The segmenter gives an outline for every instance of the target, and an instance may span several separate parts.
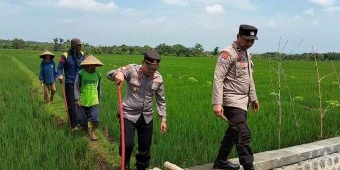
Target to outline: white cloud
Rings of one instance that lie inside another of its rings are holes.
[[[166,17],[158,17],[160,18],[155,18],[151,19],[149,18],[143,19],[139,21],[140,24],[151,25],[159,24],[165,21],[166,19]]]
[[[305,15],[312,16],[315,14],[315,10],[313,8],[306,10],[304,13]]]
[[[340,12],[340,6],[336,6],[332,7],[329,7],[325,8],[325,11],[332,13],[336,12]]]
[[[256,4],[252,4],[249,0],[241,0],[233,1],[235,0],[230,0],[229,3],[229,5],[233,6],[240,9],[249,11],[253,11],[259,8],[258,7]]]
[[[208,5],[205,9],[208,14],[219,14],[224,13],[224,11],[223,6],[219,4],[214,4],[216,5],[209,6]]]
[[[96,12],[112,10],[114,11],[118,9],[114,2],[104,3],[97,2],[94,0],[60,0],[58,3],[58,5],[64,8],[74,9],[78,10],[89,11],[96,11]]]
[[[253,3],[249,0],[236,0],[238,1],[232,0],[161,0],[165,3],[177,5],[183,5],[181,6],[190,5],[206,5],[215,4],[228,5],[229,7],[233,7],[239,9],[249,11],[253,11],[259,8],[258,7],[255,3]]]
[[[301,20],[303,18],[299,15],[296,15],[292,18],[295,20]]]
[[[188,5],[189,4],[188,1],[184,0],[161,0],[164,2],[169,4],[180,5]]]
[[[334,4],[335,0],[309,0],[310,2],[323,6],[332,6]]]

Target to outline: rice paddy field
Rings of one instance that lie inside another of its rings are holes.
[[[68,133],[67,124],[58,127],[52,117],[45,113],[50,109],[58,110],[61,118],[67,121],[65,110],[63,108],[59,82],[57,88],[59,98],[47,108],[46,104],[42,100],[42,95],[37,91],[39,82],[38,78],[40,61],[39,55],[42,51],[4,50],[0,50],[1,79],[0,90],[0,129],[1,133],[0,146],[2,153],[0,157],[0,169],[44,169],[48,167],[54,169],[97,169],[94,156],[88,149],[89,142],[86,138],[79,134]],[[252,148],[255,153],[270,150],[311,142],[340,135],[340,89],[339,85],[340,67],[340,62],[317,62],[320,76],[321,98],[319,98],[318,81],[315,61],[281,61],[257,58],[253,61],[255,65],[254,75],[257,93],[260,104],[260,110],[257,114],[250,110],[248,116],[249,126],[252,133]],[[151,167],[161,167],[166,160],[182,167],[189,167],[213,162],[217,153],[222,138],[227,125],[222,119],[215,117],[212,111],[211,98],[213,74],[217,58],[185,58],[165,56],[162,60],[159,72],[163,75],[165,85],[167,105],[167,119],[168,131],[164,136],[159,131],[160,121],[156,112],[154,116],[154,133],[152,147]],[[119,135],[117,89],[114,83],[105,78],[107,71],[132,63],[140,64],[143,56],[96,55],[105,65],[96,69],[102,74],[103,100],[100,107],[100,129],[109,134],[107,147],[105,153],[113,155],[113,164],[119,165],[118,147]],[[324,115],[321,135],[320,100]],[[54,59],[57,64],[60,53],[54,53],[58,57]],[[235,150],[231,157],[237,157]]]

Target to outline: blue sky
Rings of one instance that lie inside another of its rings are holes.
[[[76,37],[92,45],[121,45],[121,44],[142,46],[147,45],[154,47],[162,43],[169,45],[181,44],[187,47],[192,47],[197,43],[202,44],[205,50],[211,51],[216,47],[223,48],[234,41],[240,24],[248,24],[256,26],[259,30],[258,35],[259,39],[250,50],[254,53],[273,52],[282,51],[288,53],[295,53],[312,52],[312,46],[318,52],[340,52],[340,1],[335,0],[204,0],[0,0],[0,17],[1,21],[0,34],[0,39],[23,38],[21,39],[43,42],[53,42],[54,37],[69,39]]]

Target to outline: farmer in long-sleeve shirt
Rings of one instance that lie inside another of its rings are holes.
[[[152,103],[154,96],[156,100],[158,113],[161,119],[161,133],[166,133],[166,105],[163,80],[161,75],[158,71],[160,59],[160,55],[154,51],[149,50],[144,53],[144,60],[142,61],[142,65],[131,64],[108,72],[107,77],[111,80],[115,81],[119,84],[126,80],[127,84],[127,88],[125,97],[123,101],[123,107],[125,131],[125,148],[120,148],[120,149],[125,149],[126,156],[125,161],[126,170],[130,168],[130,160],[134,144],[134,137],[135,131],[137,131],[138,139],[138,153],[136,156],[136,164],[137,170],[144,170],[149,166],[149,162],[151,158],[150,151],[153,129],[153,114]]]
[[[53,101],[54,95],[56,91],[55,81],[56,79],[56,72],[55,63],[53,59],[55,57],[54,54],[49,51],[44,51],[40,56],[43,60],[41,61],[40,68],[39,79],[41,82],[44,88],[44,100],[48,103]]]
[[[85,56],[83,52],[81,52],[81,41],[77,38],[73,38],[71,41],[71,49],[67,52],[63,53],[59,60],[59,64],[57,70],[57,78],[61,81],[63,80],[65,75],[65,91],[68,109],[68,112],[70,120],[71,128],[75,129],[77,125],[76,118],[75,102],[74,91],[74,85],[75,79],[77,74],[81,68],[80,64],[85,58]],[[63,75],[64,72],[64,77]]]

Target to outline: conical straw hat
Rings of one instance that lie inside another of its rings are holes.
[[[54,55],[54,54],[49,51],[44,51],[44,52],[40,54],[40,58],[44,59],[45,54],[46,55],[50,55],[52,60],[55,56]]]
[[[92,55],[88,55],[85,59],[86,60],[82,61],[80,65],[83,66],[88,65],[103,66],[103,63],[97,59],[97,58]]]

